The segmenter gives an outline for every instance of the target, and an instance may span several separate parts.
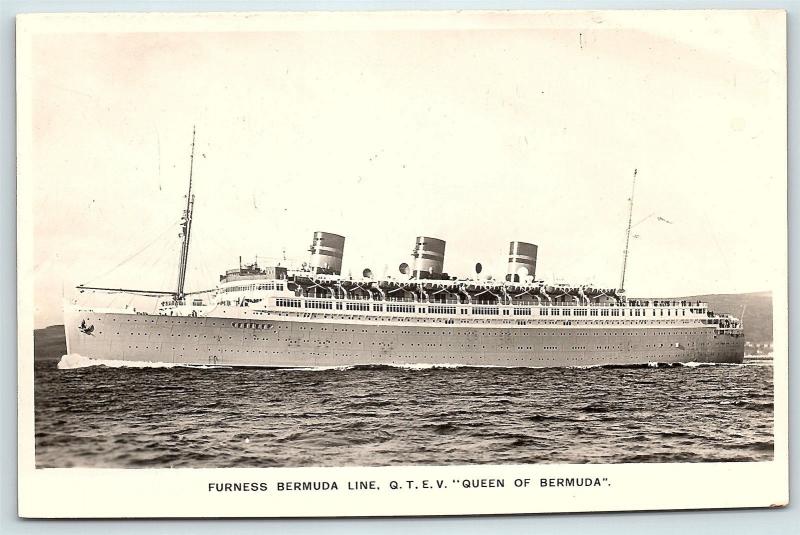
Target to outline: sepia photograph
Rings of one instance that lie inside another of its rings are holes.
[[[734,470],[763,464],[785,471],[787,340],[786,14],[778,11],[510,12],[32,15],[18,17],[19,245],[21,445],[30,472],[43,477],[95,469],[263,469],[365,468],[525,466],[546,471],[574,465]],[[389,483],[376,476],[355,481],[311,473],[282,477],[278,490],[325,492],[384,492]],[[272,479],[208,477],[207,493],[275,489]],[[447,485],[504,492],[518,480],[465,473]],[[610,478],[584,475],[536,480],[536,487],[608,487]],[[782,495],[779,483],[763,496]],[[416,478],[406,489],[426,488]]]

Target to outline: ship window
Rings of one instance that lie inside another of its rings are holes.
[[[304,303],[306,308],[317,309],[332,309],[332,303],[328,301],[318,301],[308,300]]]

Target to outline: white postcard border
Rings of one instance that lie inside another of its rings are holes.
[[[234,469],[36,469],[34,456],[32,311],[33,225],[31,190],[27,161],[30,144],[28,55],[27,41],[35,31],[90,31],[91,24],[106,31],[128,31],[146,23],[149,31],[175,30],[198,31],[214,26],[215,30],[234,31],[324,25],[333,21],[355,30],[364,23],[394,28],[404,24],[442,25],[451,20],[446,13],[338,13],[187,14],[31,15],[19,17],[17,29],[18,93],[18,289],[19,515],[27,517],[121,517],[363,516],[489,514],[536,512],[650,510],[782,506],[788,502],[788,290],[786,282],[773,290],[775,395],[774,406],[774,461],[755,463],[692,463],[601,465],[449,466]],[[280,481],[337,481],[338,491],[277,491]],[[541,478],[606,478],[600,486],[572,487],[540,487]],[[219,492],[208,490],[208,483],[266,482],[267,491]],[[390,481],[424,481],[446,481],[447,489],[390,489]],[[505,488],[465,488],[454,482],[475,479],[504,479]],[[378,491],[347,491],[346,482],[373,480],[381,487]],[[774,238],[786,259],[787,228],[777,229]],[[781,18],[785,30],[785,13],[774,11],[753,11],[752,17]],[[781,199],[776,199],[775,209],[787,210],[785,181]],[[617,12],[610,18],[630,16],[637,12]],[[515,480],[530,480],[525,486],[515,487]]]

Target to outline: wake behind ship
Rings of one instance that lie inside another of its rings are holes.
[[[182,241],[176,290],[157,291],[79,286],[80,291],[142,294],[161,298],[152,311],[98,308],[74,303],[65,306],[65,327],[68,353],[98,359],[200,365],[295,367],[362,365],[442,365],[550,367],[695,362],[742,363],[745,341],[740,320],[730,315],[711,313],[705,303],[682,299],[628,298],[623,290],[627,245],[620,289],[548,284],[536,279],[537,245],[519,241],[510,242],[505,280],[480,279],[480,263],[473,277],[450,276],[444,269],[446,242],[426,236],[417,237],[410,264],[402,263],[397,276],[376,278],[368,268],[356,279],[341,274],[345,237],[329,232],[314,232],[309,262],[300,269],[249,264],[227,271],[211,291],[184,293],[194,201],[192,192],[193,140],[187,201],[181,226]]]

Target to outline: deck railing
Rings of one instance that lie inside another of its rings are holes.
[[[469,303],[457,299],[435,300],[417,300],[407,297],[396,297],[388,296],[384,299],[378,299],[355,295],[341,296],[334,298],[327,296],[315,296],[311,295],[304,298],[331,301],[372,301],[378,303],[417,303],[425,305],[433,304],[452,305],[503,306],[513,305],[520,306],[562,307],[567,308],[586,307],[591,308],[602,307],[625,308],[707,308],[706,303],[693,301],[668,301],[660,300],[656,302],[639,300],[628,302],[624,304],[613,302],[589,302],[577,300],[558,302],[550,302],[545,299],[537,300],[521,300],[512,298],[510,302],[502,299],[500,301],[483,299],[473,300]]]

